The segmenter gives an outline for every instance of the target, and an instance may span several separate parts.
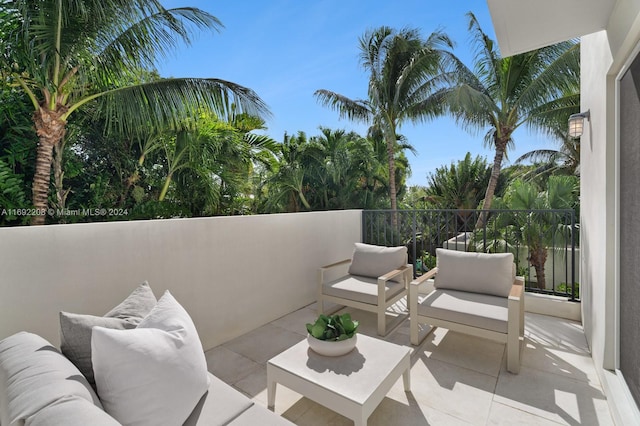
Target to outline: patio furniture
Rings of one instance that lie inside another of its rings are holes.
[[[279,383],[326,407],[331,409],[353,420],[356,426],[366,426],[368,418],[402,374],[405,391],[410,391],[410,348],[387,342],[364,335],[359,335],[356,348],[348,354],[337,357],[328,357],[319,355],[310,349],[306,340],[299,343],[268,361],[267,365],[268,407],[273,408],[275,404],[276,385]]]
[[[319,271],[319,278],[317,292],[317,304],[318,314],[324,314],[324,302],[331,302],[377,313],[377,329],[378,335],[383,336],[387,334],[385,313],[387,308],[408,294],[408,284],[411,279],[412,270],[411,265],[407,265],[407,248],[403,246],[397,247],[384,247],[359,243],[355,243],[355,248],[352,258],[321,267]]]
[[[507,344],[507,371],[517,374],[520,369],[521,344],[524,337],[524,278],[515,276],[515,266],[512,253],[493,254],[465,252],[441,249],[436,249],[437,267],[411,282],[409,300],[411,342],[414,346],[420,344],[418,325],[422,323],[484,338]],[[419,300],[420,290],[426,288],[432,278],[434,289],[423,300]]]

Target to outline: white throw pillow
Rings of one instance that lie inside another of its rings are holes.
[[[204,352],[195,327],[187,312],[167,291],[152,310],[135,329],[121,330],[94,327],[92,335],[92,359],[97,391],[106,411],[121,423],[131,426],[182,425],[208,388],[209,380]]]

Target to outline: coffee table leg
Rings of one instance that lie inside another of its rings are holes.
[[[354,426],[366,426],[367,424],[367,416],[366,418],[364,412],[362,412],[358,418],[354,419]]]
[[[410,368],[411,367],[408,367],[403,373],[403,381],[405,393],[411,390]]]
[[[273,379],[271,374],[270,373],[269,368],[267,368],[267,381],[268,403],[268,408],[273,409],[274,409],[275,404],[276,388],[277,382]]]

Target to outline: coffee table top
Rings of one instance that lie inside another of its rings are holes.
[[[389,375],[405,358],[409,359],[410,353],[409,348],[384,341],[364,335],[358,334],[358,341],[355,349],[343,356],[333,357],[321,356],[310,349],[306,340],[302,341],[268,361],[269,364],[339,395],[362,405]]]

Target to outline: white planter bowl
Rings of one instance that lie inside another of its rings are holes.
[[[315,352],[321,355],[328,356],[340,356],[348,353],[355,348],[357,341],[357,333],[352,338],[340,341],[326,341],[317,339],[309,334],[308,333],[307,340],[310,348]]]

